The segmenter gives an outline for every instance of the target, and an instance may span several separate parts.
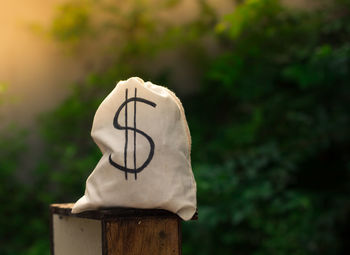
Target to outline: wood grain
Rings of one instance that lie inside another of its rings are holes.
[[[153,217],[144,217],[140,218],[125,218],[121,220],[113,221],[106,221],[106,232],[107,254],[110,255],[167,255],[181,255],[181,240],[178,239],[181,237],[180,219],[176,217],[163,217],[159,218]]]

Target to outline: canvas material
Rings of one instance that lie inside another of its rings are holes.
[[[196,185],[191,167],[190,156],[191,138],[184,111],[181,103],[174,93],[164,87],[155,85],[150,82],[144,82],[139,78],[135,77],[124,81],[120,81],[115,88],[100,105],[95,115],[91,134],[103,155],[86,182],[85,195],[77,201],[72,210],[72,214],[103,207],[123,207],[163,209],[176,213],[184,220],[190,220],[196,211]]]

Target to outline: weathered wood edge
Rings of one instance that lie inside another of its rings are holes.
[[[178,243],[179,255],[182,255],[182,223],[180,219],[177,220],[178,226]]]
[[[72,214],[71,211],[74,204],[72,203],[67,203],[65,204],[51,204],[50,207],[51,214],[57,214],[67,216],[72,216],[74,217],[85,218],[103,220],[110,220],[117,219],[125,217],[171,217],[180,218],[175,214],[170,212],[162,209],[147,209],[125,208],[119,207],[107,208],[103,208],[96,210],[87,211],[80,213],[76,214]],[[194,215],[191,220],[198,220],[198,210]]]
[[[102,255],[108,255],[108,244],[106,235],[107,233],[107,221],[105,220],[101,220],[101,224],[102,234],[101,236],[102,240],[101,238],[102,244]]]

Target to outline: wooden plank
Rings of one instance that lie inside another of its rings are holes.
[[[106,231],[107,255],[138,255],[142,254],[149,255],[181,255],[181,241],[179,238],[181,230],[180,226],[181,223],[179,218],[169,218],[143,217],[138,219],[132,218],[126,218],[122,220],[112,221],[106,221]]]
[[[66,247],[72,247],[75,239],[80,240],[80,234],[73,231],[81,230],[80,220],[91,220],[96,222],[93,232],[96,240],[102,240],[98,242],[87,241],[89,245],[95,243],[100,252],[94,251],[95,254],[112,255],[134,255],[138,254],[167,255],[181,255],[181,240],[182,236],[181,231],[181,218],[175,214],[165,210],[155,209],[117,208],[119,207],[98,209],[77,214],[72,214],[71,211],[74,204],[71,203],[67,204],[52,204],[50,207],[52,217],[51,236],[51,250],[52,254],[57,255],[56,245],[60,245],[63,241],[58,240],[54,233],[57,231],[57,227],[62,228],[61,233],[68,231],[68,237]],[[85,240],[89,240],[90,236],[82,238],[82,244]],[[83,244],[79,249],[83,250],[88,246]],[[80,254],[77,249],[73,248],[75,255]],[[197,212],[191,220],[194,220],[198,218]],[[64,218],[67,222],[58,222]],[[83,225],[90,224],[83,221]],[[92,246],[87,250],[92,251]]]

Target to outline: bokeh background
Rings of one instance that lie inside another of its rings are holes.
[[[350,254],[350,106],[350,0],[283,0],[127,0],[50,0],[12,1],[0,0],[0,254],[49,254],[48,205],[54,202],[73,202],[83,194],[86,179],[102,155],[90,137],[91,124],[97,107],[119,80],[136,76],[173,89],[183,102],[193,140],[192,163],[198,189],[199,221],[183,223],[183,254],[291,255]]]

